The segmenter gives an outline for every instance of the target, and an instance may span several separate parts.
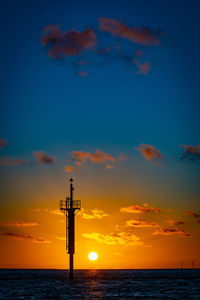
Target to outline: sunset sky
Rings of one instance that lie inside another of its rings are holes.
[[[55,0],[31,1],[3,0],[0,5],[1,18],[0,77],[1,84],[0,137],[0,268],[68,268],[68,256],[65,250],[65,217],[59,210],[59,200],[64,199],[69,192],[69,178],[74,177],[75,199],[82,200],[82,210],[76,217],[75,268],[177,268],[183,260],[185,267],[191,267],[191,262],[195,260],[195,266],[200,266],[200,219],[199,190],[200,152],[199,86],[200,70],[199,60],[200,46],[199,35],[200,21],[200,1],[109,0],[81,1]],[[99,258],[95,261],[88,261],[88,252],[97,251]]]

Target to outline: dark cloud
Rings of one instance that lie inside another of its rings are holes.
[[[151,227],[160,227],[160,225],[153,222],[150,222],[146,220],[132,219],[131,220],[127,220],[126,223],[125,223],[127,227],[134,227],[138,228]]]
[[[156,45],[160,45],[161,43],[160,38],[159,38],[162,34],[161,32],[157,31],[158,32],[153,32],[153,31],[146,27],[142,27],[134,26],[132,27],[128,26],[121,21],[120,21],[113,19],[103,18],[99,18],[99,29],[106,32],[110,33],[114,36],[118,36],[117,37],[126,39],[134,43],[143,45],[147,46]]]
[[[54,157],[49,155],[43,151],[36,151],[38,152],[34,152],[34,156],[37,160],[38,163],[43,164],[51,164],[55,162],[56,161]]]
[[[0,148],[2,148],[9,145],[8,141],[5,139],[0,139]]]
[[[183,145],[182,147],[186,148],[185,149],[182,153],[180,159],[181,161],[187,159],[192,161],[199,160],[200,160],[200,145],[195,146],[197,147],[190,145]]]
[[[3,157],[5,158],[0,158],[0,165],[7,166],[15,166],[19,165],[34,164],[34,161],[22,159],[17,159],[13,160],[9,157]]]
[[[184,229],[176,228],[162,228],[157,230],[152,234],[155,235],[162,235],[166,236],[173,235],[177,235],[183,237],[191,237],[191,234],[187,233]]]
[[[145,144],[141,144],[140,146],[135,149],[142,152],[141,153],[145,159],[146,160],[150,161],[155,164],[158,165],[162,162],[162,164],[165,160],[165,157],[162,155],[161,154],[159,150],[154,147],[155,146]]]
[[[42,46],[48,49],[48,56],[54,60],[61,59],[68,67],[72,67],[75,71],[75,74],[81,77],[86,77],[88,73],[89,68],[96,67],[101,67],[113,62],[121,62],[134,74],[139,74],[148,75],[151,69],[151,63],[140,58],[146,53],[141,49],[136,49],[136,43],[141,48],[146,48],[146,46],[159,45],[161,44],[161,38],[165,35],[160,31],[153,31],[147,27],[131,26],[127,26],[122,21],[107,19],[109,18],[99,18],[99,29],[87,28],[80,32],[74,29],[66,31],[61,31],[60,26],[51,24],[46,26],[43,30],[41,41]]]
[[[43,151],[36,151],[38,152],[34,152],[33,154],[36,159],[35,161],[33,160],[21,159],[17,159],[13,160],[9,157],[1,157],[0,160],[0,165],[7,166],[27,165],[38,164],[51,164],[55,162],[56,160],[54,157],[47,154]]]
[[[27,222],[11,221],[2,221],[2,225],[6,227],[27,227],[34,226],[38,226],[38,223],[36,222]]]
[[[49,25],[44,28],[42,37],[41,42],[43,46],[49,46],[48,55],[52,58],[56,59],[68,57],[68,56],[81,55],[83,51],[88,50],[92,48],[97,44],[97,40],[95,32],[90,28],[86,28],[83,32],[79,32],[73,29],[68,31],[61,32],[59,25]]]
[[[18,240],[25,240],[36,243],[50,243],[52,242],[42,237],[39,238],[31,236],[32,235],[21,234],[10,232],[6,232],[8,233],[1,233],[1,236],[3,236],[7,237],[11,239]]]
[[[197,223],[200,223],[200,212],[198,212],[186,211],[186,214],[191,216],[194,217]]]
[[[185,225],[185,222],[181,221],[173,220],[174,219],[170,219],[165,221],[168,225],[173,226]]]

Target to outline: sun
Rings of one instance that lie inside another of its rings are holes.
[[[88,258],[93,261],[97,260],[98,258],[98,254],[95,252],[91,252],[88,254]]]

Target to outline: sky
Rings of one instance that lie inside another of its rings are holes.
[[[82,201],[82,208],[76,217],[76,241],[75,268],[178,268],[182,260],[185,267],[190,268],[193,260],[196,267],[200,266],[200,239],[199,174],[200,168],[199,107],[199,64],[200,42],[198,38],[200,23],[199,19],[200,5],[198,1],[156,1],[152,0],[78,1],[56,0],[31,1],[1,0],[1,17],[0,80],[1,84],[0,141],[0,268],[68,268],[68,256],[65,249],[65,217],[59,210],[59,201],[69,195],[69,178],[74,178],[75,198]],[[88,252],[96,251],[100,257],[94,262],[88,261]]]

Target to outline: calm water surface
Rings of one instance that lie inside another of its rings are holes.
[[[196,299],[200,300],[200,270],[75,270],[75,279],[73,283],[68,282],[68,272],[64,270],[0,270],[0,299],[53,299]]]

